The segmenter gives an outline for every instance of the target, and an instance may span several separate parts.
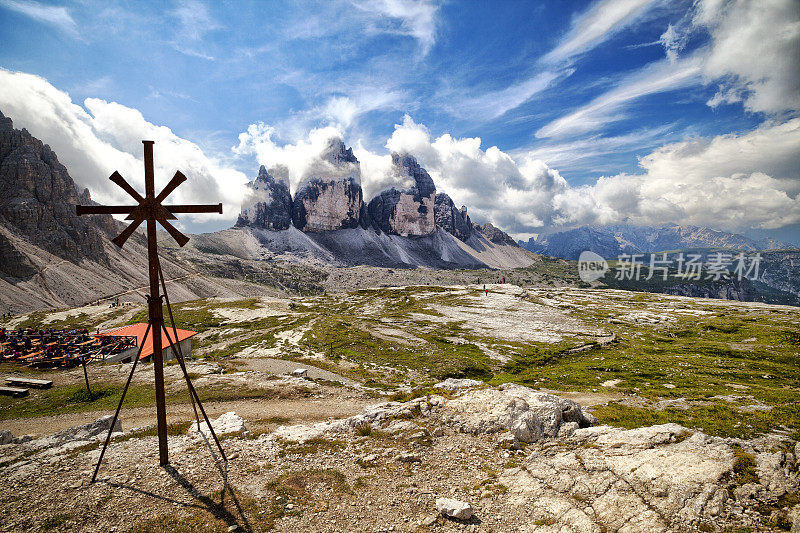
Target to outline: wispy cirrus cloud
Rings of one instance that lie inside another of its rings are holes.
[[[647,95],[669,91],[698,84],[702,79],[702,58],[698,55],[676,61],[662,60],[651,64],[622,79],[615,87],[580,108],[549,123],[537,130],[535,134],[537,138],[570,136],[600,130],[609,124],[626,118],[625,107],[632,101]]]
[[[569,77],[575,70],[570,66],[574,57],[589,51],[602,43],[618,32],[632,25],[648,12],[650,8],[659,3],[657,0],[604,0],[575,17],[570,28],[557,46],[538,60],[533,69],[533,74],[504,88],[483,93],[475,96],[469,95],[469,91],[443,91],[441,96],[443,107],[456,116],[471,117],[479,121],[491,120],[517,108],[559,81]]]
[[[648,9],[657,3],[652,0],[603,0],[579,15],[574,19],[571,28],[559,44],[542,58],[544,62],[557,64],[566,61],[579,54],[590,50],[609,38],[616,33],[636,22]]]
[[[747,111],[775,114],[800,110],[800,23],[800,5],[794,0],[773,0],[769,2],[699,0],[677,25],[669,25],[659,40],[665,49],[666,59],[651,63],[625,78],[613,88],[588,103],[540,128],[535,137],[562,137],[602,130],[609,124],[625,118],[627,106],[635,100],[648,95],[694,86],[718,83],[718,92],[706,102],[710,107],[741,102]],[[711,39],[685,57],[679,56],[690,36],[706,31]]]
[[[439,98],[442,102],[441,106],[452,115],[480,120],[489,120],[497,118],[518,107],[553,84],[558,79],[569,75],[572,70],[562,71],[545,71],[502,89],[479,94],[481,95],[453,98],[464,90],[440,92]]]
[[[198,0],[180,0],[175,9],[169,12],[178,22],[174,40],[170,43],[176,50],[185,55],[212,61],[216,58],[203,49],[203,39],[206,34],[222,27],[210,14],[207,6]]]
[[[37,21],[54,27],[73,38],[82,39],[76,23],[69,11],[66,7],[45,5],[32,0],[0,0],[0,6],[31,18]]]

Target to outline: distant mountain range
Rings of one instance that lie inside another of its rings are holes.
[[[353,152],[340,139],[332,138],[292,198],[283,167],[260,168],[257,176],[249,185],[249,194],[243,201],[240,215],[235,228],[197,237],[192,245],[205,251],[223,250],[234,256],[248,259],[278,256],[287,260],[303,258],[340,266],[368,265],[387,267],[469,268],[510,268],[530,266],[537,258],[521,247],[507,234],[490,223],[479,225],[470,220],[465,205],[458,209],[447,194],[437,190],[432,178],[412,155],[393,153],[391,173],[406,187],[388,187],[369,200],[363,199],[360,164]]]
[[[577,260],[582,251],[590,250],[607,259],[615,259],[621,254],[644,253],[692,249],[721,249],[751,252],[766,250],[789,250],[798,248],[790,244],[772,239],[754,240],[739,234],[689,225],[667,224],[659,227],[622,225],[608,226],[585,226],[574,229],[541,235],[537,239],[532,238],[525,242],[519,240],[519,245],[533,252],[554,257]]]
[[[516,244],[508,235],[490,224],[472,224],[465,207],[457,208],[447,194],[436,192],[433,181],[411,156],[394,154],[394,170],[411,185],[406,189],[389,188],[366,203],[362,199],[359,162],[340,140],[332,140],[315,171],[292,198],[278,168],[273,170],[274,176],[263,167],[250,187],[252,194],[243,200],[242,213],[235,227],[214,233],[194,235],[186,249],[173,249],[168,238],[161,241],[162,266],[176,301],[199,297],[274,294],[276,290],[305,292],[327,275],[320,267],[364,265],[407,268],[511,268],[529,266],[539,258]],[[108,240],[125,227],[109,216],[76,217],[75,205],[93,203],[87,189],[80,191],[51,148],[24,129],[15,129],[12,120],[0,113],[0,308],[3,312],[78,305],[101,298],[138,299],[147,286],[143,232],[136,232],[121,251]],[[272,288],[243,282],[251,277],[275,280]]]

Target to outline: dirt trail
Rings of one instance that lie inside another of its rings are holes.
[[[323,399],[297,399],[243,400],[203,403],[209,417],[214,418],[228,411],[234,411],[247,421],[256,421],[273,417],[281,417],[289,420],[288,424],[311,423],[326,420],[330,418],[345,418],[361,412],[365,406],[380,402],[374,399],[355,399],[338,397]],[[0,422],[0,428],[10,430],[15,436],[28,434],[40,436],[48,435],[67,428],[91,422],[105,415],[113,414],[113,411],[89,411],[31,418],[6,420]],[[125,431],[138,427],[156,424],[155,407],[122,408],[120,416]],[[169,423],[191,420],[195,417],[190,403],[167,405]]]

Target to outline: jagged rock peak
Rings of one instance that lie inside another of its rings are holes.
[[[445,193],[439,193],[435,195],[435,204],[434,208],[436,225],[463,241],[467,241],[472,233],[473,227],[465,206],[458,210],[451,198]]]
[[[292,219],[292,200],[287,182],[282,179],[277,179],[262,165],[255,180],[248,184],[249,189],[247,196],[243,199],[241,212],[237,221],[237,226],[251,226],[274,230],[288,229]],[[284,169],[276,168],[272,173],[285,174]]]
[[[518,247],[518,243],[506,233],[492,225],[492,224],[488,222],[482,225],[474,224],[474,228],[490,241],[497,244],[503,244]]]
[[[296,228],[307,232],[327,231],[358,227],[362,212],[363,196],[360,180],[360,164],[351,149],[346,147],[340,138],[331,138],[326,148],[320,155],[320,161],[307,171],[305,182],[300,185],[294,197],[292,216],[293,223]]]
[[[0,110],[0,131],[13,131],[13,122],[11,118],[7,117]]]
[[[334,137],[328,140],[328,144],[325,150],[320,155],[321,159],[337,165],[344,163],[353,163],[358,164],[359,162],[353,153],[352,148],[346,147],[342,139]]]
[[[435,185],[433,180],[425,169],[419,165],[416,159],[411,155],[406,153],[400,154],[393,152],[391,155],[393,165],[414,179],[415,185],[418,191],[421,196],[428,196],[435,193]]]

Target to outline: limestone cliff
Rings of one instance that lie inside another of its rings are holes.
[[[392,171],[400,181],[413,181],[413,185],[403,190],[393,187],[383,191],[369,202],[368,213],[373,226],[389,234],[405,236],[417,236],[430,235],[436,231],[434,203],[436,189],[432,179],[425,169],[421,167],[413,156],[405,154],[392,153]]]
[[[248,184],[248,194],[242,203],[242,208],[236,226],[251,226],[273,230],[283,230],[288,229],[292,221],[292,200],[287,182],[274,176],[262,165],[255,180]]]
[[[460,210],[456,208],[455,204],[447,194],[443,193],[439,193],[435,195],[435,204],[434,208],[436,225],[461,240],[466,241],[472,233],[472,223],[467,213],[467,208],[463,205]]]
[[[295,227],[306,232],[327,231],[358,227],[362,211],[363,197],[360,182],[360,164],[350,148],[346,148],[341,139],[332,139],[314,168],[309,171],[307,179],[299,188],[295,195],[293,206],[292,220]]]
[[[116,226],[111,216],[76,217],[75,204],[90,204],[91,200],[88,190],[78,192],[75,183],[50,147],[34,137],[26,129],[14,130],[12,120],[0,113],[0,221],[28,241],[61,258],[76,263],[83,259],[106,261],[107,257],[103,244],[108,234],[115,232]],[[28,271],[23,265],[12,265],[13,261],[4,261],[0,266],[3,272],[13,276]],[[0,248],[10,254],[10,243],[5,239]]]

